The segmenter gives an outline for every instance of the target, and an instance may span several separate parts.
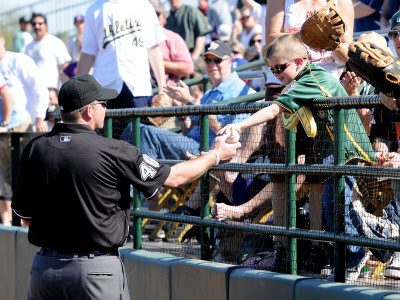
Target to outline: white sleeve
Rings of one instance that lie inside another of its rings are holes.
[[[57,38],[57,40],[55,41],[57,44],[57,48],[58,50],[56,54],[57,60],[57,64],[60,65],[64,64],[71,61],[72,59],[63,41]]]
[[[99,48],[97,42],[96,32],[94,22],[95,24],[94,17],[94,12],[89,8],[86,13],[85,18],[85,23],[83,35],[82,46],[82,52],[91,55],[97,55],[99,51]]]
[[[252,10],[250,10],[250,14],[256,18],[259,22],[261,22],[263,15],[262,17],[263,12],[262,7],[259,3],[255,2],[254,1],[254,5]]]
[[[25,59],[23,64],[21,64],[22,67],[20,71],[20,78],[23,78],[24,80],[23,84],[26,85],[27,89],[30,93],[30,94],[27,100],[33,102],[32,107],[34,108],[35,114],[37,118],[45,118],[48,105],[49,101],[49,92],[43,77],[37,75],[40,71],[32,59],[24,54]],[[36,122],[33,119],[32,122]]]

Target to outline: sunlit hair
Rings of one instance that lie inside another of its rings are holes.
[[[86,108],[92,104],[93,103],[89,104],[80,108],[70,112],[63,112],[61,109],[61,118],[63,122],[75,122],[81,118],[83,113],[86,109]]]
[[[307,56],[307,50],[305,46],[299,38],[292,34],[285,34],[280,36],[273,41],[264,52],[263,50],[264,61],[272,57],[277,57],[286,59],[288,61],[301,57],[306,58]]]

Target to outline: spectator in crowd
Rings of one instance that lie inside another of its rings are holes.
[[[58,90],[54,88],[49,88],[49,104],[47,109],[46,116],[45,120],[47,121],[47,125],[50,131],[54,126],[55,122],[55,113],[60,112],[58,101]]]
[[[46,123],[44,121],[46,111],[48,103],[48,90],[42,77],[38,75],[40,72],[32,59],[23,53],[18,53],[7,51],[5,47],[5,40],[0,29],[0,67],[11,89],[14,96],[12,120],[8,128],[11,129],[24,123],[23,127],[28,128],[33,123],[33,127],[36,131],[43,132],[47,131]]]
[[[85,74],[67,81],[61,88],[59,98],[63,123],[56,124],[51,133],[32,140],[24,150],[22,157],[12,205],[15,212],[29,229],[28,239],[31,244],[41,247],[34,257],[27,295],[27,299],[40,299],[49,298],[49,290],[53,299],[130,299],[127,276],[118,256],[118,248],[124,245],[129,237],[130,193],[130,185],[136,186],[147,198],[153,197],[162,186],[174,188],[195,180],[214,165],[227,162],[233,157],[240,143],[230,144],[225,143],[226,137],[218,138],[212,150],[196,159],[180,163],[170,167],[159,163],[125,142],[102,137],[95,132],[103,127],[106,108],[105,101],[116,98],[118,94],[116,90],[104,89],[92,75]],[[71,216],[77,216],[72,223]],[[56,202],[54,194],[58,194]]]
[[[260,55],[261,58],[262,42],[262,34],[260,33],[255,33],[251,38],[248,45],[250,47],[252,47],[256,49]]]
[[[205,17],[207,18],[207,10],[209,6],[208,1],[209,0],[198,0],[198,8],[204,16]]]
[[[10,107],[4,106],[5,102],[2,102],[0,109],[3,113],[3,118],[0,127],[0,131],[15,131],[20,132],[36,130],[42,132],[47,131],[47,127],[44,121],[48,102],[48,91],[42,77],[38,75],[40,72],[32,59],[23,53],[18,53],[7,51],[5,47],[5,40],[0,29],[0,69],[13,95],[13,101]],[[11,168],[10,137],[2,137],[0,140],[0,168],[2,175],[0,184],[1,186],[0,192],[3,197],[11,197]],[[32,125],[32,120],[34,120],[34,128]],[[7,201],[8,208],[11,204]]]
[[[182,77],[186,77],[193,73],[194,69],[193,62],[190,53],[184,40],[176,33],[163,27],[166,22],[166,17],[164,7],[160,0],[151,0],[152,3],[158,17],[161,26],[167,38],[163,41],[158,44],[160,48],[163,56],[164,66],[166,74],[165,76],[168,83],[175,83],[179,81]]]
[[[74,17],[74,26],[76,27],[77,33],[69,38],[68,40],[68,44],[67,48],[70,55],[72,59],[72,61],[78,61],[81,53],[82,40],[83,36],[84,26],[84,16],[82,15],[78,15]]]
[[[32,42],[33,38],[30,32],[29,31],[30,22],[30,18],[26,16],[22,16],[19,21],[20,29],[16,34],[14,37],[13,46],[14,53],[15,52],[24,52],[26,45]]]
[[[182,4],[182,0],[169,0],[171,8],[170,14],[165,25],[166,28],[179,34],[185,41],[188,47],[194,62],[199,58],[203,51],[206,44],[206,35],[213,30],[207,20],[196,7]]]
[[[0,86],[1,108],[1,114],[0,133],[7,132],[8,124],[10,124],[13,104],[13,96],[11,90],[8,85],[4,77],[2,72],[0,70]],[[4,168],[3,163],[3,159],[0,162],[0,216],[2,224],[7,226],[11,226],[12,222],[11,199],[11,188],[10,184],[5,182],[3,172]],[[0,137],[0,147],[3,142],[4,138]]]
[[[48,33],[47,19],[45,15],[40,13],[33,13],[31,20],[31,24],[34,32],[34,40],[26,46],[25,53],[33,59],[38,67],[41,75],[44,79],[47,87],[54,87],[59,88],[63,80],[63,75],[62,71],[68,64],[71,60],[71,58],[64,43],[58,38]]]
[[[392,17],[396,12],[400,10],[400,1],[398,0],[383,0],[382,11],[380,23],[381,23],[381,29],[387,29],[391,27],[391,23]]]
[[[244,5],[249,8],[250,12],[250,16],[251,14],[258,22],[262,27],[262,33],[264,33],[265,33],[265,26],[266,8],[267,0],[242,0]],[[265,43],[265,35],[263,34],[262,37],[262,45],[266,44]]]
[[[223,30],[224,34],[223,37],[231,36],[233,23],[232,20],[232,16],[229,10],[229,6],[227,0],[211,0],[207,12],[208,21],[213,29],[212,37],[219,36],[218,29]],[[224,40],[220,38],[216,38],[223,41],[230,41],[228,40]],[[224,25],[221,29],[221,25]]]
[[[325,70],[312,63],[308,62],[306,48],[298,38],[290,34],[281,36],[273,41],[266,51],[265,58],[272,71],[282,83],[288,85],[286,91],[277,98],[272,105],[259,111],[247,119],[236,124],[228,125],[217,134],[231,134],[232,130],[240,131],[253,126],[269,121],[282,113],[294,114],[315,98],[331,96],[347,96],[346,92],[340,83]],[[375,162],[375,156],[367,135],[355,109],[345,111],[344,121],[350,136],[345,142],[345,160],[348,165],[360,161],[371,164]],[[328,110],[313,115],[316,124],[316,132],[313,149],[318,163],[333,164],[333,146],[330,134],[333,130],[332,111]],[[346,255],[346,279],[356,281],[363,266],[367,263],[369,256],[362,247],[347,246]],[[324,230],[332,232],[334,227],[333,206],[333,177],[325,181],[322,199],[322,222]],[[345,198],[345,229],[348,234],[358,234],[349,216],[349,207],[353,190],[354,178],[346,175]],[[332,247],[327,247],[327,253],[331,267],[333,267],[333,251]],[[276,199],[282,202],[284,197]],[[297,124],[295,119],[291,125]],[[286,119],[285,124],[289,125]]]
[[[232,60],[232,68],[235,68],[241,65],[249,63],[248,62],[244,57],[245,47],[239,42],[232,42],[230,45],[230,46],[232,50],[231,56]]]
[[[77,30],[77,33],[69,38],[67,46],[69,54],[71,55],[72,60],[62,72],[69,78],[76,76],[77,72],[77,67],[78,63],[81,53],[82,49],[82,45],[84,25],[84,16],[80,15],[74,16],[74,24]]]
[[[93,75],[103,86],[117,90],[119,94],[115,101],[108,103],[109,108],[122,108],[143,107],[151,105],[152,89],[151,84],[150,65],[154,73],[160,92],[165,84],[165,72],[161,50],[158,44],[166,39],[153,7],[148,0],[130,1],[106,1],[98,0],[89,7],[86,13],[81,57],[78,64],[77,75],[87,74],[94,64]]]
[[[244,45],[249,45],[250,40],[253,36],[253,35],[257,33],[262,34],[262,27],[254,17],[250,14],[250,10],[246,7],[241,8],[241,14],[240,19],[235,21],[233,32],[232,40],[241,42]]]
[[[354,32],[370,31],[377,30],[381,29],[380,23],[383,0],[357,0],[353,1],[354,9]]]

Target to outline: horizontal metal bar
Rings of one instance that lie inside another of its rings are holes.
[[[375,248],[392,250],[396,251],[400,251],[400,243],[397,241],[389,241],[386,239],[373,239],[365,237],[353,236],[345,234],[336,235],[332,232],[317,231],[304,229],[295,228],[287,229],[281,226],[266,225],[262,224],[252,224],[234,221],[223,222],[219,222],[213,219],[208,218],[202,219],[199,217],[180,215],[169,213],[162,213],[143,210],[135,210],[131,212],[132,216],[180,223],[198,225],[203,225],[209,227],[254,233],[276,235],[309,240],[316,240],[328,242],[341,242],[349,244]]]
[[[237,172],[254,173],[286,174],[285,173],[312,175],[343,175],[363,177],[375,177],[393,179],[400,179],[400,170],[395,168],[391,168],[367,166],[362,166],[346,165],[340,166],[315,164],[311,165],[296,165],[274,164],[252,163],[226,163],[226,164],[214,166],[212,170]],[[173,165],[183,161],[181,160],[157,160],[164,164]]]

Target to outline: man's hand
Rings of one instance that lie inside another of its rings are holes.
[[[48,130],[47,124],[46,123],[43,118],[37,118],[35,123],[35,127],[37,132],[47,132]]]
[[[230,161],[236,154],[236,150],[241,147],[241,146],[240,142],[230,144],[226,143],[227,135],[223,135],[221,136],[217,136],[214,140],[212,147],[212,150],[214,150],[218,152],[220,159],[220,164],[226,163]]]
[[[382,103],[383,104],[389,109],[391,110],[400,111],[400,107],[398,106],[397,99],[388,97],[388,96],[382,93],[379,93],[380,98]]]
[[[187,103],[192,101],[192,96],[190,95],[189,88],[183,81],[179,81],[180,86],[175,84],[169,84],[163,87],[163,92],[164,92],[175,100],[179,101],[181,104],[186,105]]]

